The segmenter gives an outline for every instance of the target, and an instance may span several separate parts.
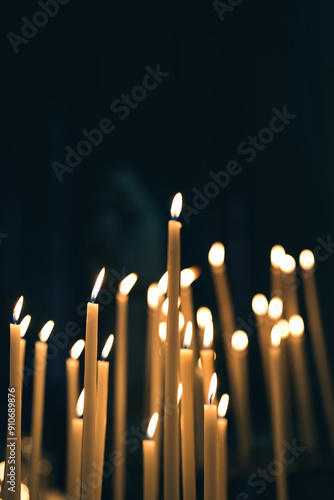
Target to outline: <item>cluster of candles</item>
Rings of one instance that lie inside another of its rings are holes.
[[[180,240],[181,224],[178,220],[182,207],[182,197],[179,192],[173,199],[168,230],[167,271],[159,282],[151,285],[147,293],[148,313],[146,344],[145,411],[150,418],[143,444],[143,500],[158,500],[162,481],[164,500],[179,500],[181,490],[183,500],[195,500],[203,495],[196,493],[196,470],[204,467],[204,500],[228,500],[227,442],[227,412],[230,395],[223,394],[218,403],[217,394],[218,379],[215,370],[216,356],[213,345],[214,333],[211,311],[205,307],[199,308],[195,318],[191,285],[201,273],[197,267],[180,270]],[[85,340],[78,340],[71,349],[66,364],[67,390],[67,458],[66,499],[101,500],[109,392],[109,352],[115,343],[115,384],[113,392],[113,454],[118,459],[112,475],[114,500],[126,500],[126,452],[123,437],[126,430],[127,400],[127,376],[128,296],[138,277],[132,273],[121,282],[116,297],[116,319],[115,336],[109,336],[101,354],[101,360],[97,361],[99,305],[95,303],[106,271],[102,269],[95,283],[87,309]],[[311,454],[317,449],[317,443],[304,344],[304,322],[299,314],[295,260],[277,244],[271,251],[271,300],[260,293],[253,298],[252,307],[257,321],[258,339],[267,395],[271,412],[274,458],[279,460],[283,440],[291,437],[291,420],[290,377],[295,385],[300,438]],[[41,459],[47,350],[47,341],[54,325],[51,320],[42,328],[35,346],[30,462],[27,486],[21,481],[21,416],[25,345],[24,336],[31,320],[28,315],[18,324],[23,301],[22,296],[15,307],[10,332],[10,364],[9,391],[15,390],[15,421],[13,430],[8,424],[7,439],[14,439],[16,447],[14,485],[10,482],[9,447],[2,472],[1,498],[5,500],[16,499],[40,499],[38,464]],[[252,433],[249,400],[247,348],[249,339],[245,331],[237,330],[225,263],[225,249],[221,243],[213,243],[208,256],[216,294],[225,358],[238,441],[238,456],[242,467],[248,465],[251,459]],[[331,444],[334,451],[334,417],[333,394],[314,276],[316,265],[313,253],[305,249],[300,255],[308,323]],[[277,500],[286,500],[288,496],[286,466],[276,477]],[[79,358],[83,350],[85,354],[84,387],[79,395]]]

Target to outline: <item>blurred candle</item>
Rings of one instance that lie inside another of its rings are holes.
[[[54,325],[54,321],[48,321],[39,333],[40,340],[35,343],[34,366],[34,374],[31,429],[32,447],[30,462],[29,479],[29,489],[31,498],[39,498],[39,481],[38,464],[41,456],[43,429],[45,390],[46,367],[47,361],[47,355],[48,347],[46,343],[53,329]]]
[[[292,315],[299,313],[296,277],[295,271],[296,267],[296,263],[294,259],[291,255],[285,254],[282,258],[280,264],[280,268],[282,272],[283,296],[284,301],[283,306],[283,315],[288,321]]]
[[[284,258],[285,252],[284,248],[280,245],[275,245],[271,250],[270,258],[271,264],[270,268],[271,284],[271,297],[282,297],[283,293],[282,286],[282,272],[280,266],[282,259]]]
[[[213,404],[213,402],[216,396],[217,384],[217,376],[215,372],[212,377],[208,394],[208,404],[204,404],[204,500],[217,500],[217,406]]]
[[[20,354],[21,376],[21,407],[22,405],[22,397],[23,389],[24,373],[25,359],[26,341],[24,337],[26,333],[29,326],[31,320],[31,316],[30,315],[26,315],[22,320],[20,324],[20,334],[21,338],[20,343]]]
[[[158,291],[158,287],[157,283],[153,283],[148,287],[147,294],[147,317],[146,340],[145,368],[145,381],[144,404],[144,413],[146,414],[150,411],[151,405],[151,387],[152,383],[153,363],[154,365],[153,357],[153,353],[154,333],[153,335],[154,325],[153,326],[155,312],[158,307],[158,300],[159,296]]]
[[[71,499],[80,500],[81,476],[82,448],[83,424],[82,416],[84,411],[84,389],[83,389],[77,402],[74,419],[72,417],[71,424],[68,470],[68,494]]]
[[[157,465],[156,460],[156,452],[155,448],[156,444],[154,438],[154,436],[159,416],[157,412],[152,416],[148,426],[146,438],[142,441],[143,451],[143,496],[144,500],[157,500],[157,490],[155,482],[156,474],[155,470]]]
[[[214,350],[212,349],[213,341],[213,322],[211,321],[207,323],[205,328],[203,342],[203,347],[200,352],[201,360],[202,371],[203,381],[203,387],[204,401],[206,400],[210,385],[212,376],[214,372]]]
[[[275,297],[270,300],[268,307],[268,316],[271,322],[271,326],[275,326],[276,323],[281,319],[283,311],[283,303],[281,298]]]
[[[206,307],[200,307],[197,311],[196,316],[196,320],[198,329],[198,333],[199,345],[203,345],[204,333],[205,328],[206,324],[210,321],[212,321],[212,315],[210,309]]]
[[[218,407],[218,411],[217,430],[218,434],[217,441],[217,500],[227,500],[228,495],[227,490],[228,483],[227,462],[227,430],[228,422],[225,417],[227,410],[229,402],[229,398],[228,394],[224,394],[221,398]]]
[[[284,431],[285,439],[289,441],[289,443],[292,438],[292,422],[291,399],[291,393],[289,372],[288,359],[288,342],[290,331],[288,320],[282,319],[277,322],[277,324],[280,328],[281,341],[280,343],[281,359],[282,389],[282,393],[284,396],[283,415],[284,413]]]
[[[305,298],[308,323],[311,336],[312,345],[315,359],[316,367],[324,410],[331,441],[332,449],[334,452],[334,398],[333,389],[327,355],[323,328],[319,305],[318,297],[315,278],[315,261],[313,253],[309,250],[303,250],[300,255],[299,260],[302,270],[304,294]]]
[[[114,394],[114,425],[113,430],[114,446],[114,450],[119,458],[119,463],[115,466],[113,474],[113,498],[116,500],[124,500],[125,496],[125,482],[126,454],[125,445],[123,437],[126,431],[127,395],[127,386],[128,344],[127,340],[128,334],[128,295],[137,280],[137,274],[131,273],[120,282],[119,291],[116,296],[116,322],[115,361]]]
[[[171,210],[171,219],[168,224],[168,255],[167,259],[168,287],[167,294],[169,303],[168,307],[167,326],[167,332],[165,354],[165,408],[164,431],[164,500],[178,500],[180,495],[179,474],[179,438],[178,440],[179,427],[177,405],[177,394],[179,374],[179,360],[180,356],[178,323],[179,319],[178,300],[180,288],[180,237],[181,223],[176,220],[181,212],[182,208],[182,196],[179,192],[173,199]]]
[[[199,268],[195,266],[181,270],[181,311],[184,316],[185,325],[190,321],[193,326],[195,323],[194,308],[193,301],[192,284],[200,275],[201,272]],[[191,347],[196,357],[198,354],[198,348],[196,340],[196,337],[193,333]]]
[[[254,313],[256,319],[258,336],[262,366],[268,403],[269,405],[270,399],[269,376],[268,356],[268,352],[270,333],[270,321],[268,315],[268,302],[266,298],[263,294],[258,294],[253,297],[252,304],[252,309]]]

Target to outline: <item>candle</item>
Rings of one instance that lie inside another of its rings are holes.
[[[109,370],[109,364],[106,360],[109,354],[113,344],[114,336],[110,335],[107,340],[101,354],[101,360],[98,361],[97,384],[97,403],[96,426],[96,438],[95,461],[95,468],[99,478],[95,495],[95,500],[100,500],[102,493],[103,469],[105,449],[105,442],[107,419],[108,390]]]
[[[312,345],[315,359],[316,367],[325,414],[333,451],[334,451],[334,400],[333,389],[327,355],[322,322],[319,305],[315,277],[315,262],[313,253],[309,250],[302,250],[299,260],[303,275],[303,284],[306,306],[306,310]]]
[[[71,437],[70,436],[72,425],[72,421],[75,416],[76,407],[79,394],[79,361],[78,359],[84,348],[86,342],[80,338],[73,346],[70,351],[70,357],[66,361],[67,396],[67,475],[66,482],[67,486],[66,491],[68,491],[70,476],[70,458],[69,454]]]
[[[271,345],[269,349],[269,358],[270,378],[271,394],[273,439],[274,449],[274,459],[277,463],[281,463],[282,470],[276,475],[276,496],[277,500],[287,500],[287,482],[286,467],[282,462],[281,457],[283,442],[286,437],[284,431],[284,415],[283,411],[285,396],[283,401],[282,384],[281,357],[280,343],[281,341],[281,330],[279,325],[275,325],[271,331]]]
[[[21,376],[21,407],[22,405],[22,401],[23,385],[24,375],[25,355],[26,345],[26,341],[24,337],[30,324],[31,319],[31,315],[26,315],[22,320],[20,324],[20,338],[21,336],[20,345],[20,354]]]
[[[292,438],[292,423],[291,400],[291,394],[288,364],[288,345],[287,345],[290,332],[290,329],[288,321],[284,319],[280,319],[277,324],[280,329],[280,336],[281,340],[280,344],[281,358],[281,363],[282,393],[284,396],[284,404],[283,408],[284,420],[284,431],[285,439],[289,441],[289,443]]]
[[[285,254],[282,258],[280,264],[280,268],[282,272],[282,280],[284,297],[284,316],[288,321],[292,315],[299,313],[298,301],[297,290],[296,277],[295,273],[296,263],[294,259],[291,255]]]
[[[212,315],[210,309],[206,307],[200,307],[197,311],[196,315],[196,319],[198,330],[199,345],[203,345],[204,333],[205,328],[206,324],[210,321],[212,321]]]
[[[200,350],[201,361],[203,380],[203,387],[204,401],[206,400],[210,385],[212,376],[214,372],[214,352],[212,348],[213,340],[213,322],[211,321],[207,323],[205,328],[203,342],[203,349]]]
[[[270,331],[270,321],[268,317],[268,302],[266,298],[263,294],[258,294],[253,297],[252,304],[252,309],[255,315],[257,325],[258,341],[259,341],[260,353],[262,364],[265,386],[268,402],[269,403],[270,399],[269,376],[268,355],[268,351]]]
[[[203,380],[201,362],[201,358],[198,358],[194,371],[194,396],[195,418],[195,439],[196,461],[196,467],[201,470],[203,469],[204,461],[204,434],[203,432],[204,422],[203,405],[206,400],[203,396]]]
[[[178,435],[179,431],[179,427],[177,405],[177,393],[179,373],[179,360],[180,356],[178,327],[179,319],[178,301],[180,286],[180,237],[181,223],[176,220],[181,212],[182,208],[182,196],[179,192],[173,199],[171,210],[171,219],[168,224],[168,255],[167,259],[168,287],[167,293],[169,302],[167,322],[167,332],[165,354],[165,407],[164,430],[164,500],[178,500],[180,495],[179,488],[179,469],[178,465],[179,449]]]
[[[204,404],[204,500],[217,500],[217,406],[213,404],[216,395],[217,383],[217,376],[215,372],[212,377],[208,394],[208,404]]]
[[[194,325],[195,318],[194,313],[193,296],[192,289],[192,283],[200,276],[201,272],[199,268],[195,266],[184,269],[181,272],[180,283],[181,281],[181,311],[184,316],[185,325],[190,322]],[[197,357],[198,349],[195,335],[192,335],[192,342],[191,347]]]
[[[142,441],[143,449],[143,496],[144,500],[157,500],[157,490],[155,482],[156,475],[155,471],[156,467],[156,444],[154,438],[154,436],[159,416],[157,412],[152,416],[148,426],[146,438]]]
[[[271,322],[271,327],[274,326],[281,319],[283,311],[283,303],[281,298],[275,297],[270,300],[268,307],[268,316]]]
[[[190,349],[192,337],[192,323],[188,321],[186,329],[183,346],[180,352],[180,373],[183,390],[183,395],[181,403],[181,441],[182,463],[182,476],[183,500],[195,500],[196,496],[195,456],[194,427],[194,395],[193,372],[193,350]]]
[[[275,245],[271,250],[270,258],[271,262],[270,270],[271,282],[271,297],[282,297],[283,293],[282,286],[282,272],[280,268],[280,265],[285,255],[285,249],[280,245]]]
[[[91,294],[91,301],[87,305],[85,352],[84,386],[85,392],[85,405],[86,409],[83,416],[83,432],[82,455],[82,479],[81,488],[86,500],[94,500],[94,492],[91,486],[91,479],[94,473],[94,462],[96,414],[96,401],[97,359],[97,347],[98,319],[99,305],[94,303],[101,287],[105,272],[105,267],[99,273]]]
[[[240,460],[244,466],[249,461],[251,445],[251,427],[249,401],[248,373],[247,358],[247,353],[248,339],[247,335],[244,331],[238,330],[233,335],[231,341],[232,350],[231,348],[232,357],[233,377],[231,381],[234,407],[237,431],[239,454]]]
[[[228,484],[227,463],[227,430],[228,422],[225,417],[227,410],[229,402],[229,394],[224,394],[221,398],[218,407],[217,434],[218,432],[217,443],[217,500],[227,500],[228,496],[227,489]]]
[[[127,391],[127,347],[128,325],[128,295],[137,280],[137,275],[132,273],[123,279],[119,285],[119,291],[116,296],[116,323],[115,362],[114,393],[114,416],[113,429],[114,451],[119,458],[119,463],[115,466],[113,474],[113,496],[114,500],[124,500],[125,496],[125,476],[126,460],[125,445],[123,437],[126,431]]]
[[[85,389],[83,389],[78,399],[75,411],[75,415],[71,422],[71,426],[69,450],[69,460],[68,491],[68,495],[71,499],[80,500],[80,484],[81,474],[82,452],[83,421],[82,417],[84,410],[84,395]]]
[[[298,315],[293,315],[289,321],[290,333],[289,340],[289,344],[291,356],[291,363],[295,389],[295,396],[297,404],[297,412],[299,424],[298,428],[303,445],[307,447],[310,453],[314,452],[317,447],[316,432],[312,408],[313,408],[310,387],[310,383],[307,369],[305,348],[304,341],[304,323],[302,318]]]
[[[43,427],[45,388],[46,369],[47,359],[47,353],[48,347],[46,343],[53,329],[54,325],[54,321],[48,321],[39,333],[40,340],[35,343],[34,372],[33,397],[32,402],[32,421],[31,428],[32,448],[30,461],[29,480],[29,489],[31,498],[39,498],[39,480],[38,465],[41,455],[42,445]]]
[[[154,342],[154,333],[153,335],[154,326],[153,324],[155,313],[158,307],[159,294],[158,293],[158,287],[157,283],[152,283],[149,287],[147,291],[147,317],[146,340],[145,368],[145,379],[144,402],[144,412],[146,415],[151,408],[151,393],[153,361],[153,354],[152,352],[154,348],[153,344]]]

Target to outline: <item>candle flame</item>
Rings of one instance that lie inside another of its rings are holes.
[[[200,356],[198,359],[198,360],[197,364],[199,369],[202,370],[202,361]]]
[[[192,338],[192,324],[190,320],[187,324],[184,337],[183,347],[185,348],[189,348],[191,344]]]
[[[165,343],[167,331],[167,323],[165,322],[160,322],[159,327],[159,336],[161,341]]]
[[[13,322],[16,323],[18,322],[21,312],[23,304],[23,296],[21,296],[17,302],[14,308],[13,313]]]
[[[158,287],[159,295],[161,296],[166,294],[167,293],[168,277],[168,272],[166,271],[161,278],[158,283]]]
[[[289,322],[285,319],[280,319],[277,324],[280,328],[281,332],[281,338],[287,338],[289,335],[290,331]]]
[[[5,462],[6,461],[4,461],[0,463],[0,481],[1,483],[4,479]]]
[[[252,304],[252,309],[254,313],[255,314],[259,316],[264,316],[267,314],[268,310],[268,302],[266,298],[263,294],[257,294],[253,297]]]
[[[170,212],[171,214],[172,219],[177,219],[179,216],[182,210],[182,195],[181,193],[177,193],[174,197],[172,203]]]
[[[285,249],[280,245],[274,245],[276,246],[272,247],[270,257],[272,267],[279,269],[280,267],[281,262],[284,257],[285,253]]]
[[[246,333],[245,332],[241,330],[237,330],[232,336],[231,341],[232,346],[236,351],[240,351],[245,350],[248,345],[248,337]]]
[[[22,339],[25,335],[30,324],[31,318],[31,316],[29,315],[27,315],[21,320],[20,325],[20,335]]]
[[[82,339],[77,340],[75,343],[72,347],[69,352],[71,358],[77,360],[80,356],[85,346],[85,341]]]
[[[132,273],[130,274],[120,282],[119,287],[119,292],[124,295],[128,295],[128,294],[131,290],[136,282],[138,278],[136,274],[134,273]]]
[[[214,267],[218,267],[222,265],[224,263],[225,253],[225,249],[223,244],[219,242],[215,242],[211,247],[208,256],[209,263]]]
[[[47,341],[54,327],[54,322],[50,320],[45,324],[39,334],[40,341],[44,342],[48,342]]]
[[[296,314],[290,317],[289,322],[290,333],[294,336],[301,336],[304,332],[304,324],[303,320],[301,316]]]
[[[299,257],[299,261],[300,265],[303,270],[310,270],[314,267],[315,263],[315,260],[314,255],[312,251],[307,249],[302,251]]]
[[[221,398],[219,403],[217,413],[218,413],[218,417],[222,418],[226,415],[229,403],[229,396],[228,394],[224,394]]]
[[[177,403],[178,405],[180,401],[183,393],[183,387],[181,381],[178,385],[177,399]]]
[[[202,328],[203,329],[209,321],[212,321],[212,315],[210,309],[206,307],[201,307],[197,310],[196,319],[198,327]]]
[[[269,303],[268,313],[269,317],[273,320],[277,320],[281,317],[283,310],[283,303],[281,299],[277,297],[272,298]]]
[[[79,418],[83,416],[84,408],[84,395],[85,389],[82,389],[81,393],[78,399],[75,412],[76,413],[76,417]]]
[[[105,273],[105,268],[102,268],[95,282],[95,284],[92,290],[91,295],[91,302],[94,302],[96,299],[102,285]]]
[[[21,500],[30,500],[30,495],[28,486],[23,483],[21,483]]]
[[[113,345],[114,339],[114,335],[110,334],[104,346],[101,354],[101,358],[104,360],[106,360],[108,356]]]
[[[196,266],[192,266],[191,268],[187,268],[182,270],[181,273],[181,279],[180,277],[181,283],[181,287],[184,288],[188,287],[200,276],[201,272],[200,268]]]
[[[185,321],[184,316],[182,312],[179,312],[179,321],[178,326],[179,332],[181,332],[184,326]]]
[[[154,283],[150,285],[147,292],[147,301],[149,308],[154,310],[157,309],[159,300],[159,295],[158,284]]]
[[[147,438],[149,439],[153,439],[156,429],[159,417],[159,416],[158,412],[155,412],[152,416],[149,423],[147,430]]]
[[[280,345],[281,341],[281,330],[279,325],[276,325],[272,328],[271,333],[271,342],[272,346],[277,347]]]
[[[208,394],[208,403],[211,405],[215,398],[216,393],[217,389],[217,384],[218,382],[216,373],[215,372],[212,376],[210,383]]]
[[[285,254],[284,257],[282,257],[280,264],[280,268],[283,273],[287,274],[291,273],[295,270],[296,264],[295,260],[291,255]]]
[[[203,348],[211,348],[213,343],[213,335],[214,337],[213,328],[213,323],[214,322],[210,321],[206,324],[204,331],[203,346]]]

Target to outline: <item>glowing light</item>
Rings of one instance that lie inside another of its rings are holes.
[[[272,247],[270,256],[271,264],[273,267],[277,269],[281,267],[280,266],[281,262],[285,255],[285,249],[280,245],[274,245],[276,246]]]
[[[281,338],[285,339],[286,338],[289,336],[290,330],[289,323],[287,320],[283,319],[280,319],[277,324],[280,328],[281,332]]]
[[[202,307],[197,310],[196,318],[197,324],[200,328],[204,329],[206,325],[209,321],[212,321],[212,315],[210,309],[206,307]]]
[[[153,439],[156,429],[159,417],[159,416],[158,412],[155,412],[152,416],[151,418],[148,426],[146,436],[147,434],[147,439]]]
[[[170,212],[173,219],[177,219],[179,216],[182,210],[182,195],[181,193],[177,193],[174,197],[172,203]]]
[[[158,287],[159,295],[161,296],[167,293],[168,277],[168,272],[166,271],[159,281],[158,283]]]
[[[212,376],[210,383],[208,394],[208,401],[210,405],[211,405],[215,398],[216,393],[217,389],[217,384],[218,382],[216,373],[215,372]]]
[[[290,333],[294,336],[301,336],[304,332],[304,323],[302,318],[298,315],[294,315],[290,317],[289,322]]]
[[[202,370],[202,362],[200,357],[199,356],[197,364],[199,369]]]
[[[315,260],[314,255],[312,251],[306,249],[302,251],[299,257],[299,261],[300,265],[303,270],[310,270],[314,267],[315,263]]]
[[[163,301],[161,309],[162,313],[166,318],[168,314],[168,311],[169,299],[167,298]],[[181,301],[180,297],[178,297],[178,307],[180,307]]]
[[[181,271],[181,275],[180,279],[181,283],[181,287],[185,288],[188,287],[200,276],[201,272],[199,267],[193,266],[194,267],[184,269]]]
[[[22,339],[25,335],[29,326],[31,320],[31,316],[30,315],[26,315],[21,321],[20,326],[20,335]]]
[[[285,254],[281,261],[280,266],[281,271],[286,274],[292,273],[295,270],[296,264],[295,260],[291,255]]]
[[[74,345],[72,347],[69,352],[72,359],[78,359],[82,352],[85,346],[85,342],[83,339],[79,339],[81,340],[76,341]]]
[[[248,338],[247,334],[243,331],[242,330],[238,330],[232,335],[231,342],[232,346],[235,350],[240,351],[245,350],[248,345]]]
[[[272,328],[271,333],[271,342],[272,346],[277,347],[280,345],[281,341],[281,330],[279,325],[276,325]]]
[[[274,297],[269,303],[268,313],[269,317],[273,320],[277,320],[281,317],[283,310],[283,303],[281,299],[277,297]]]
[[[159,298],[159,294],[158,285],[155,283],[149,286],[147,293],[147,302],[149,307],[154,310],[158,307]]]
[[[76,417],[78,418],[82,417],[84,410],[84,393],[85,389],[83,389],[78,399],[75,412],[76,413]]]
[[[17,302],[14,308],[13,313],[13,322],[16,323],[18,322],[21,312],[23,304],[23,296],[21,296]]]
[[[225,417],[228,408],[229,402],[229,396],[228,394],[224,394],[221,398],[219,403],[217,413],[218,413],[218,417],[221,418]]]
[[[106,360],[109,354],[113,344],[114,340],[114,335],[110,334],[104,346],[101,354],[101,358],[104,360]]]
[[[252,304],[252,309],[255,314],[259,316],[264,316],[267,314],[268,310],[268,302],[266,298],[263,294],[257,294],[253,297]]]
[[[159,336],[161,341],[165,343],[167,331],[167,323],[165,322],[160,322],[159,327]]]
[[[54,327],[54,322],[50,320],[45,324],[39,334],[39,337],[42,342],[46,342],[48,339]]]
[[[219,242],[215,242],[211,247],[208,256],[209,262],[211,266],[217,267],[221,266],[224,262],[225,254],[225,249],[223,244]]]
[[[119,287],[119,292],[124,295],[127,295],[131,290],[136,282],[138,278],[136,274],[134,273],[132,273],[130,274],[120,282]]]
[[[177,403],[178,405],[180,401],[183,393],[183,387],[181,381],[178,386],[177,401]]]
[[[178,327],[180,332],[183,329],[185,321],[183,313],[179,312],[179,322]]]
[[[183,347],[185,348],[189,348],[191,344],[192,338],[192,323],[189,321],[187,324],[184,337]]]
[[[28,486],[23,483],[21,483],[21,500],[30,500],[30,495],[29,491]]]
[[[210,321],[206,324],[204,331],[203,344],[203,348],[208,348],[212,347],[213,341],[214,332],[213,331],[213,323],[214,322]]]
[[[91,302],[93,302],[95,301],[98,294],[102,285],[105,273],[105,268],[102,268],[95,282],[95,284],[92,290],[91,295]]]

